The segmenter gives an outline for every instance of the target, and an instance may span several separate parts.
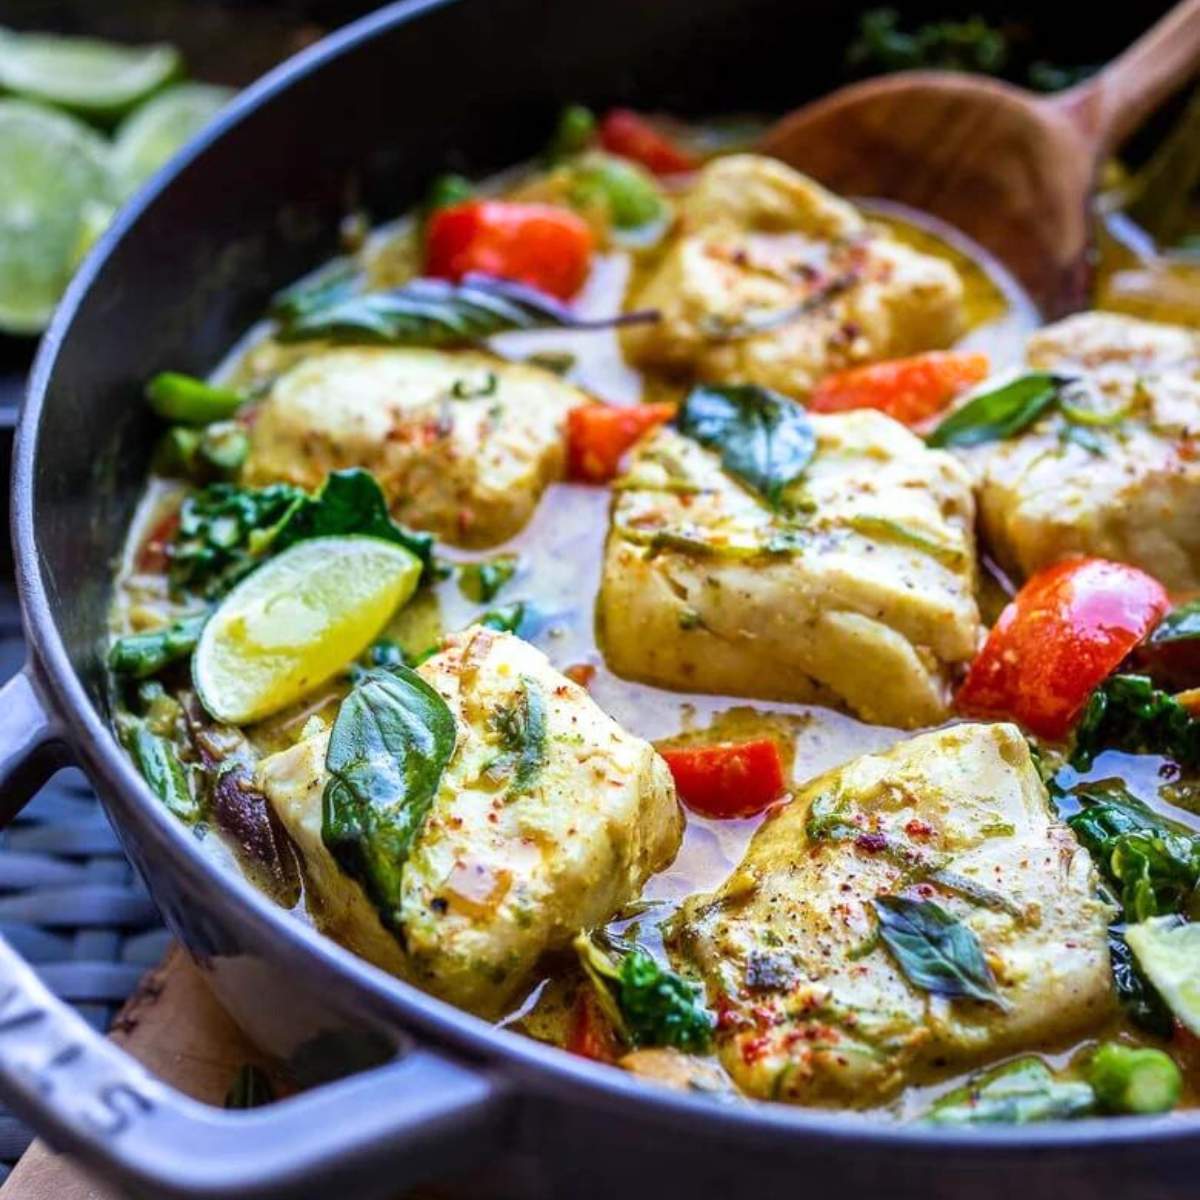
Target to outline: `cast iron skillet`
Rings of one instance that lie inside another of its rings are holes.
[[[50,771],[70,758],[84,766],[170,925],[205,969],[221,999],[263,1048],[315,1062],[321,1047],[346,1045],[345,1030],[367,1030],[393,1054],[385,1064],[265,1109],[235,1115],[202,1107],[153,1080],[50,995],[11,948],[0,944],[0,1095],[50,1139],[138,1195],[165,1197],[392,1195],[425,1176],[454,1177],[463,1196],[716,1198],[820,1189],[928,1200],[1136,1195],[1164,1200],[1194,1188],[1200,1152],[1200,1114],[949,1133],[885,1126],[857,1116],[713,1101],[660,1089],[489,1026],[382,974],[273,906],[264,895],[208,863],[191,834],[156,802],[109,733],[101,659],[112,562],[141,486],[154,428],[139,402],[140,382],[157,369],[207,370],[260,312],[272,291],[333,252],[333,231],[348,202],[388,215],[410,205],[431,173],[448,166],[447,146],[479,174],[532,155],[564,98],[694,112],[778,108],[835,82],[836,58],[819,43],[845,44],[837,6],[769,0],[412,0],[378,12],[271,74],[125,212],[78,276],[40,348],[14,454],[14,536],[32,660],[0,695],[0,820],[9,819]]]

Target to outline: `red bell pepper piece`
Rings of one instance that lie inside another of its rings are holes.
[[[1045,568],[1034,575],[1004,609],[971,666],[956,701],[963,712],[1011,718],[1042,738],[1061,739],[1067,734],[1090,695],[1152,629],[1170,606],[1166,591],[1154,578],[1134,567],[1097,558],[1070,559]]]
[[[426,225],[426,273],[456,281],[473,272],[523,282],[564,300],[570,298],[581,287],[589,272],[594,240],[587,222],[569,210],[552,205],[491,200],[472,200],[435,211]]]
[[[596,1061],[611,1064],[616,1062],[619,1052],[618,1039],[610,1021],[602,1009],[591,987],[585,985],[578,992],[572,1009],[565,1047],[569,1052]]]
[[[137,570],[149,573],[160,573],[165,572],[169,564],[168,548],[174,539],[180,524],[180,512],[175,510],[161,518],[156,524],[140,548],[137,557]]]
[[[715,818],[747,817],[759,813],[780,798],[786,786],[781,757],[777,744],[770,738],[741,743],[721,743],[705,746],[664,749],[660,752],[671,770],[680,798],[687,807],[702,815]]]
[[[663,175],[695,170],[700,164],[700,159],[654,128],[646,119],[629,109],[617,108],[609,112],[600,122],[599,135],[601,146],[608,152],[637,162],[656,174]]]
[[[819,382],[808,399],[807,406],[816,412],[837,412],[862,408],[878,409],[906,424],[916,424],[941,411],[952,399],[988,376],[990,367],[986,354],[971,352],[935,351],[906,358],[865,365],[829,375]]]
[[[570,410],[567,420],[567,452],[569,477],[582,482],[603,483],[611,480],[616,476],[621,456],[648,431],[674,416],[675,406],[667,403],[628,406],[586,405]]]

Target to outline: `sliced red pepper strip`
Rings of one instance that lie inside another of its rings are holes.
[[[781,756],[777,744],[770,738],[741,743],[721,743],[697,747],[666,748],[660,751],[672,773],[680,798],[687,807],[702,815],[715,818],[747,817],[759,813],[780,798],[786,786]]]
[[[672,418],[676,407],[668,402],[629,406],[587,405],[570,410],[567,420],[567,442],[568,476],[574,480],[592,483],[603,483],[612,480],[617,473],[622,456],[648,431]]]
[[[174,539],[180,523],[180,512],[175,510],[161,518],[156,524],[138,551],[137,560],[138,570],[149,573],[163,573],[169,565],[168,547]]]
[[[585,984],[577,993],[571,1013],[565,1049],[574,1054],[596,1061],[611,1064],[616,1062],[619,1051],[618,1039],[610,1021],[603,1011],[590,986]]]
[[[432,214],[426,229],[425,270],[430,275],[457,281],[474,272],[526,283],[563,300],[574,295],[588,276],[593,248],[593,234],[584,220],[570,210],[552,205],[477,199],[441,209]]]
[[[1170,606],[1166,591],[1153,577],[1132,566],[1096,558],[1066,560],[1036,572],[1003,611],[973,663],[956,699],[959,709],[967,713],[1011,718],[1038,736],[1056,740],[1065,737],[1090,695],[1155,625]]]
[[[618,108],[612,110],[602,119],[599,129],[600,145],[609,153],[621,156],[641,164],[654,173],[662,175],[695,170],[700,164],[700,158],[679,146],[640,115],[630,109]]]
[[[829,375],[819,382],[808,399],[807,406],[816,412],[836,412],[864,408],[877,409],[906,424],[917,424],[940,412],[950,401],[987,377],[990,367],[986,354],[971,352],[935,351],[906,358],[865,365]]]

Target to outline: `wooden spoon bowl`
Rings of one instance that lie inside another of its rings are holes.
[[[901,73],[852,85],[785,116],[764,134],[757,149],[784,161],[845,195],[890,199],[935,214],[981,243],[1013,272],[1048,319],[1086,307],[1090,278],[1090,203],[1100,165],[1152,110],[1200,71],[1200,0],[1184,0],[1121,56],[1091,79],[1057,96],[1046,97],[985,77],[938,71]]]

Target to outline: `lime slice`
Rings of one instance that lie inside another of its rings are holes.
[[[0,329],[12,333],[35,333],[44,328],[73,270],[92,206],[108,199],[112,185],[105,143],[72,117],[21,101],[0,99]]]
[[[122,197],[129,196],[164,164],[227,103],[233,94],[232,90],[212,85],[187,83],[168,88],[126,117],[115,133],[113,166]]]
[[[1176,1017],[1196,1036],[1200,1036],[1200,923],[1178,923],[1174,917],[1157,917],[1126,928],[1125,936],[1142,970],[1157,989]]]
[[[65,37],[35,33],[23,34],[4,31],[0,36],[0,88],[99,120],[115,120],[180,73],[182,61],[175,47],[164,44],[133,47],[93,39]]]
[[[205,626],[192,661],[193,680],[204,707],[217,719],[234,724],[251,723],[285,708],[341,671],[375,639],[397,608],[414,593],[421,571],[420,559],[396,544],[364,535],[303,540],[261,566],[225,597]]]

